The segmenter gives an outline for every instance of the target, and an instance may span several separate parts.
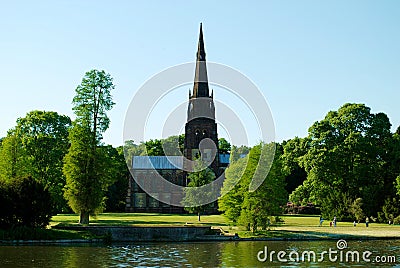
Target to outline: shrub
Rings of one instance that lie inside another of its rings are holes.
[[[8,185],[4,182],[0,180],[0,228],[7,228],[11,226],[12,226],[13,220],[13,206]]]
[[[400,224],[400,216],[399,216],[395,218],[393,222],[395,224]]]
[[[36,227],[44,227],[48,225],[52,214],[51,196],[47,189],[45,189],[43,185],[35,180],[31,177],[23,177],[25,178],[12,179],[9,181],[0,184],[0,211],[1,215],[0,224],[2,228],[8,228],[17,226]]]
[[[389,220],[393,222],[396,217],[400,215],[400,209],[398,204],[399,200],[396,198],[387,198],[382,208],[382,210],[386,219],[386,221],[390,221]]]
[[[289,214],[303,214],[318,215],[321,213],[320,208],[311,203],[307,203],[305,206],[301,205],[299,206],[291,202],[288,202],[286,206],[284,208],[284,213]]]

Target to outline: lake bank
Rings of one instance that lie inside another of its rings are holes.
[[[0,244],[11,243],[26,244],[45,243],[96,243],[125,241],[144,242],[173,241],[253,241],[302,241],[346,239],[350,240],[393,239],[400,239],[400,226],[383,224],[371,223],[369,227],[359,223],[355,228],[351,222],[339,222],[337,227],[329,227],[328,223],[320,227],[318,226],[319,220],[318,216],[292,215],[280,216],[284,222],[272,225],[268,231],[249,232],[240,227],[230,225],[222,215],[206,215],[201,217],[202,221],[198,223],[196,215],[189,215],[130,213],[104,213],[91,220],[91,224],[87,226],[77,225],[78,216],[74,214],[64,215],[58,215],[53,218],[49,229],[41,230],[32,234],[26,231],[6,236],[0,234]]]

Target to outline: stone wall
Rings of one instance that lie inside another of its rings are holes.
[[[137,227],[123,226],[119,227],[99,226],[69,226],[67,227],[60,227],[58,228],[73,230],[88,231],[96,235],[103,236],[110,236],[111,241],[129,242],[138,241],[144,242],[145,241],[191,241],[202,240],[202,237],[212,232],[210,226],[165,226],[149,227],[143,226]]]

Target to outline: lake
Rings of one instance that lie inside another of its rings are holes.
[[[132,243],[105,245],[67,245],[25,246],[0,246],[0,267],[158,267],[250,267],[312,266],[325,267],[334,267],[338,266],[355,267],[381,266],[386,267],[400,267],[400,240],[376,240],[366,241],[341,241],[258,241],[171,243],[142,243],[138,244]]]

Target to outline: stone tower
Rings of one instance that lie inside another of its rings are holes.
[[[189,101],[187,113],[187,122],[185,126],[184,156],[190,160],[194,160],[200,157],[204,161],[209,163],[209,166],[218,177],[218,170],[219,162],[217,125],[215,121],[215,108],[213,100],[213,92],[210,94],[208,82],[206,60],[206,56],[203,37],[202,24],[200,24],[200,31],[198,44],[198,48],[196,56],[196,64],[193,91],[189,93]]]

